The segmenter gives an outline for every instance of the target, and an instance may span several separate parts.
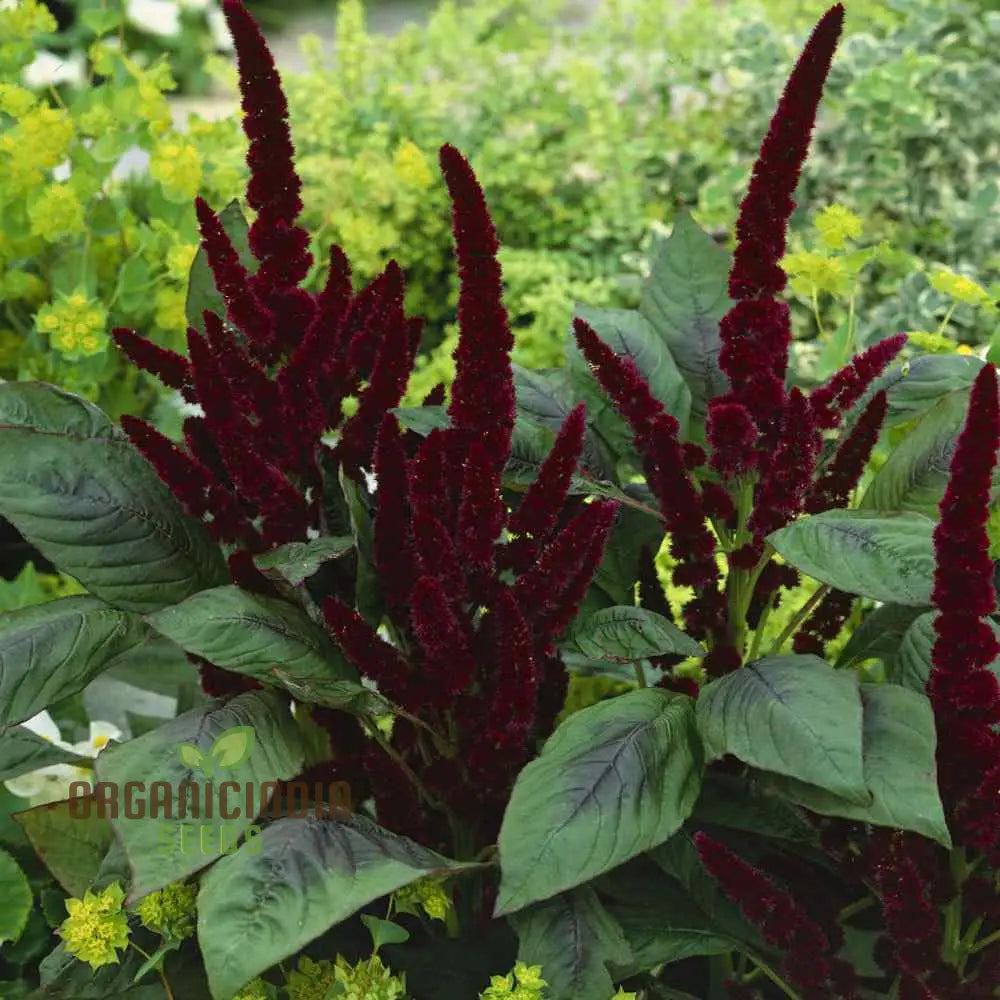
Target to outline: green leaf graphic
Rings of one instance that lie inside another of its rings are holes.
[[[178,755],[182,763],[188,767],[195,770],[201,770],[205,762],[205,756],[197,746],[187,743],[182,743],[178,748]]]
[[[216,767],[224,769],[231,769],[238,766],[248,759],[253,750],[255,734],[253,728],[249,726],[240,726],[227,730],[218,737],[211,748],[210,755]]]

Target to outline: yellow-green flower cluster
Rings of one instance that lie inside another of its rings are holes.
[[[780,264],[790,279],[789,284],[792,290],[808,298],[823,292],[836,296],[845,292],[848,287],[848,276],[839,258],[811,251],[799,251],[785,255]]]
[[[37,329],[49,336],[51,344],[67,359],[86,357],[101,353],[108,343],[106,331],[107,311],[101,303],[88,297],[84,291],[78,289],[69,295],[60,295],[57,302],[48,304],[40,309],[36,318]]]
[[[74,188],[68,183],[54,183],[47,186],[29,206],[28,211],[31,233],[41,237],[51,243],[57,243],[66,238],[82,234],[86,228],[85,213],[84,206]]]
[[[407,912],[416,913],[421,910],[433,919],[445,921],[453,905],[451,898],[445,889],[445,878],[428,877],[410,884],[398,890],[395,896],[396,908],[399,912]]]
[[[117,949],[125,949],[128,945],[129,934],[127,917],[123,909],[125,894],[119,883],[113,883],[99,893],[86,890],[83,899],[67,899],[66,908],[69,915],[59,928],[59,933],[64,942],[67,952],[95,969],[119,961]]]
[[[35,103],[35,96],[27,89],[18,85],[9,83],[0,83],[0,110],[16,119],[23,118]]]
[[[510,974],[503,976],[492,976],[489,987],[480,994],[480,1000],[544,1000],[546,983],[541,977],[541,966],[529,966],[519,960]]]
[[[405,977],[394,975],[390,969],[384,965],[378,955],[374,955],[353,965],[341,956],[337,956],[335,963],[325,960],[315,961],[305,956],[299,959],[297,970],[291,973],[286,984],[288,1000],[324,1000],[329,996],[335,996],[342,1000],[406,1000]]]
[[[271,1000],[272,994],[264,980],[256,978],[245,985],[231,1000]]]
[[[843,250],[848,242],[856,240],[861,234],[863,230],[862,220],[847,208],[837,204],[830,204],[817,215],[814,224],[822,244],[827,249],[833,251]]]
[[[141,922],[147,929],[173,940],[182,940],[193,935],[195,927],[197,888],[194,884],[174,883],[144,897],[140,902],[136,911]]]
[[[988,292],[980,285],[972,279],[947,268],[939,266],[929,277],[929,281],[932,288],[957,302],[978,307],[995,308]]]
[[[957,345],[954,340],[941,332],[915,331],[908,331],[907,335],[909,344],[928,354],[950,354],[957,353],[963,355],[971,355],[975,353],[972,348],[964,344]]]
[[[150,175],[163,186],[165,196],[175,201],[185,203],[193,199],[199,192],[202,179],[202,164],[201,157],[196,147],[182,137],[174,135],[166,137],[154,147],[149,166]]]
[[[17,2],[0,6],[0,42],[7,43],[27,41],[37,34],[46,34],[55,32],[58,26],[54,17],[45,5],[35,0],[17,0]]]

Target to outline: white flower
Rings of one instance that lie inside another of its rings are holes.
[[[68,797],[70,784],[77,781],[91,781],[91,770],[68,764],[58,764],[41,768],[4,782],[5,787],[14,795],[29,799],[32,807],[62,800]],[[118,728],[107,722],[97,721],[90,723],[88,739],[74,744],[63,741],[58,727],[47,711],[43,711],[22,724],[27,729],[60,748],[84,757],[96,758],[110,740],[119,740],[123,734]]]
[[[79,52],[66,55],[59,55],[47,50],[40,50],[35,58],[23,71],[23,78],[25,85],[31,88],[39,88],[66,83],[75,86],[82,85],[86,77],[84,54]]]
[[[181,33],[180,6],[175,0],[126,0],[126,19],[142,32],[163,37],[175,37]]]
[[[234,50],[234,44],[224,14],[219,7],[214,7],[207,12],[207,21],[216,50],[228,52]]]

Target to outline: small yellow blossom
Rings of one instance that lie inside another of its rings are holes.
[[[244,986],[231,1000],[270,1000],[271,995],[264,980],[256,978]]]
[[[390,969],[385,966],[378,955],[373,955],[368,960],[359,961],[355,966],[348,962],[341,956],[337,957],[334,971],[335,983],[339,989],[336,995],[344,1000],[405,1000],[406,992],[405,977],[394,975]]]
[[[77,122],[80,130],[83,135],[91,137],[100,137],[115,128],[116,122],[112,110],[103,104],[96,104],[78,115]]]
[[[71,186],[65,183],[57,183],[49,186],[38,199],[29,206],[28,211],[31,233],[53,243],[61,241],[64,237],[76,235],[85,231],[86,227],[84,206]]]
[[[4,136],[3,147],[11,151],[26,147],[37,167],[44,169],[53,167],[63,161],[68,153],[74,134],[74,124],[66,110],[40,105],[30,111],[19,121],[18,125]]]
[[[60,295],[56,302],[45,304],[36,315],[36,326],[39,331],[49,335],[52,345],[67,359],[75,359],[99,354],[105,350],[108,342],[106,329],[107,321],[107,311],[99,301],[90,299],[83,291],[77,290],[69,295]]]
[[[3,83],[0,87],[0,110],[16,119],[22,118],[29,112],[36,102],[35,96],[27,89],[15,84]]]
[[[324,1000],[335,981],[334,964],[327,960],[316,961],[305,955],[298,960],[297,968],[289,975],[286,986],[289,1000]]]
[[[821,243],[829,250],[842,250],[848,241],[854,240],[862,234],[863,225],[860,218],[844,206],[836,204],[832,204],[823,209],[815,219],[815,227],[819,235]]]
[[[169,939],[180,940],[190,937],[194,933],[196,912],[197,886],[174,883],[144,897],[140,902],[136,911],[140,920],[145,927]]]
[[[541,976],[541,966],[529,966],[519,960],[511,973],[505,976],[492,976],[490,985],[480,996],[480,1000],[545,1000],[545,988],[547,984]]]
[[[57,31],[58,25],[53,15],[44,5],[36,0],[21,0],[12,4],[0,6],[0,36],[5,42],[28,41],[35,35],[53,33]]]
[[[922,351],[929,354],[950,354],[955,352],[956,344],[952,339],[940,333],[925,331],[908,331],[906,335],[910,344]]]
[[[965,276],[943,267],[939,267],[929,277],[930,284],[937,291],[959,302],[975,306],[987,306],[992,304],[989,293],[975,281]]]
[[[846,272],[838,259],[810,251],[802,251],[785,255],[780,264],[791,279],[790,287],[798,293],[808,297],[820,292],[826,292],[832,295],[842,294],[849,286]]]
[[[183,332],[187,328],[186,305],[186,293],[183,288],[175,286],[164,286],[157,291],[154,299],[155,309],[155,322],[162,330],[172,332]]]
[[[183,201],[191,200],[199,193],[202,180],[202,166],[200,154],[194,145],[176,137],[168,137],[156,146],[150,161],[149,170],[152,177],[162,185],[167,196]]]
[[[198,248],[197,244],[176,244],[168,250],[166,257],[166,265],[169,276],[175,280],[184,282],[188,279],[191,267],[197,253]]]
[[[59,928],[59,933],[65,944],[67,952],[95,969],[119,961],[117,949],[125,949],[128,945],[129,934],[127,917],[122,907],[125,897],[124,891],[118,883],[113,883],[99,893],[86,890],[83,899],[68,899],[65,905],[69,915]]]
[[[418,188],[426,188],[434,183],[435,177],[422,150],[410,140],[405,140],[397,149],[394,158],[394,167],[397,174],[404,181]]]
[[[396,906],[402,912],[415,912],[421,908],[432,919],[444,921],[452,907],[452,900],[444,888],[445,880],[441,878],[428,877],[411,883],[396,892]]]

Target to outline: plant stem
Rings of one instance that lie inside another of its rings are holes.
[[[750,649],[747,655],[747,660],[750,661],[757,659],[764,634],[766,625],[772,611],[775,605],[777,593],[775,590],[770,596],[762,612],[754,633]]]
[[[636,679],[639,687],[644,688],[648,687],[645,671],[641,661],[637,660],[633,662]]]
[[[366,728],[381,748],[400,768],[419,794],[430,807],[438,811],[448,813],[447,808],[428,793],[421,780],[397,751],[390,744],[375,724],[368,717],[363,717],[362,721]]]
[[[796,613],[770,649],[767,655],[774,656],[778,654],[783,646],[823,599],[830,590],[830,585],[822,584]]]
[[[870,896],[865,896],[846,906],[839,912],[837,918],[838,922],[846,921],[855,915],[871,907],[875,903],[875,899]]]
[[[786,995],[791,1000],[801,1000],[800,995],[789,986],[779,974],[778,972],[756,955],[750,954],[749,957],[759,971]]]
[[[996,931],[979,941],[969,948],[968,955],[974,955],[1000,940],[1000,931]]]

